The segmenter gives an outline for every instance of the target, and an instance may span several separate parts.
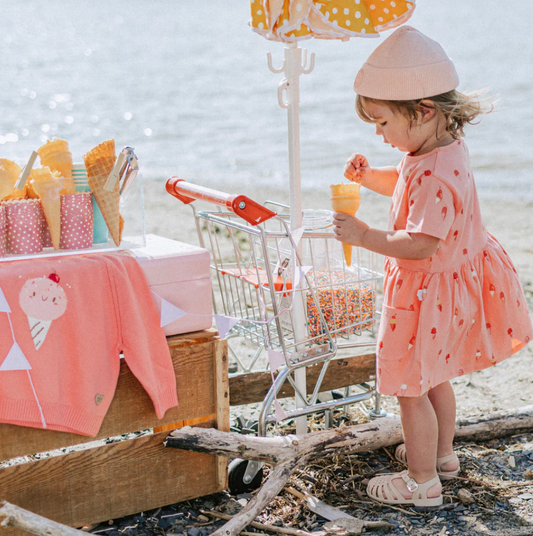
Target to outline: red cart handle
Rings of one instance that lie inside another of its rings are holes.
[[[170,177],[166,183],[166,189],[168,193],[182,201],[185,204],[189,204],[198,199],[200,199],[220,206],[224,206],[232,212],[236,214],[252,225],[256,225],[276,216],[277,213],[272,211],[260,204],[243,195],[231,195],[215,190],[190,183],[177,177]]]

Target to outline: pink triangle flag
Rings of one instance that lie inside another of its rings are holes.
[[[5,359],[0,367],[0,371],[30,370],[33,369],[18,344],[15,342],[11,348]]]
[[[163,327],[187,315],[187,313],[171,303],[164,299],[161,299],[161,311],[160,315],[161,317],[161,321],[160,326]]]
[[[11,313],[11,310],[3,292],[1,288],[0,289],[0,312]]]
[[[287,416],[285,412],[277,400],[274,401],[275,407],[275,417],[277,422],[284,420]]]
[[[232,328],[234,326],[242,319],[239,318],[231,317],[223,315],[219,315],[215,314],[214,316],[220,338],[223,339]]]
[[[294,283],[294,288],[299,288],[300,283],[302,279],[304,279],[306,275],[312,268],[312,266],[298,266],[295,272]]]
[[[283,354],[269,349],[267,352],[270,365],[270,369],[272,373],[273,372],[276,371],[279,367],[285,364],[285,359]]]
[[[297,246],[301,239],[304,233],[304,227],[301,227],[291,232],[292,241],[293,240],[295,245]]]

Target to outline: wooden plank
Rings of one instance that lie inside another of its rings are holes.
[[[167,338],[176,374],[179,402],[179,406],[168,410],[162,420],[157,420],[152,402],[142,386],[130,371],[125,362],[121,359],[121,369],[116,392],[99,434],[94,438],[73,434],[17,426],[0,423],[0,460],[6,460],[14,457],[38,453],[136,431],[151,428],[156,424],[161,426],[207,415],[215,412],[213,361],[214,348],[222,342],[217,339],[217,332],[212,329],[191,334],[180,335]]]
[[[215,389],[216,419],[217,423],[217,429],[224,431],[229,431],[230,427],[229,385],[228,364],[228,346],[226,340],[215,346],[214,359]],[[224,490],[227,486],[227,472],[228,458],[219,456],[218,455],[216,463],[216,474],[217,486]]]
[[[0,470],[0,498],[58,522],[76,527],[129,515],[223,490],[217,481],[217,457],[183,450],[164,448],[163,442],[167,436],[167,431],[86,450],[17,465]],[[0,533],[11,536],[15,533],[14,529],[0,529]],[[216,422],[210,421],[201,426],[214,427]]]
[[[375,353],[332,360],[330,363],[323,381],[321,391],[328,391],[366,382],[375,378]],[[230,391],[230,405],[234,406],[262,402],[272,384],[272,375],[268,372],[249,373],[233,377],[229,379]],[[306,369],[307,385],[308,392],[312,392],[322,368],[322,364],[317,364]],[[277,398],[294,397],[294,390],[288,382],[285,382]]]

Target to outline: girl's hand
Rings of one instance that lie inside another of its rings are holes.
[[[335,213],[333,219],[335,238],[343,243],[355,246],[363,246],[364,237],[366,232],[369,228],[367,224],[354,217],[344,213]]]
[[[372,169],[369,165],[367,160],[365,156],[360,154],[353,154],[349,159],[346,164],[344,170],[344,175],[348,180],[362,184],[368,180],[372,172]]]

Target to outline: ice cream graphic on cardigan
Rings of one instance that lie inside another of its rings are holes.
[[[67,298],[64,290],[59,284],[59,276],[53,272],[48,277],[44,277],[27,280],[20,291],[19,298],[19,302],[22,309],[28,317],[29,325],[35,348],[39,350],[45,339],[52,322],[64,314],[67,306]]]

